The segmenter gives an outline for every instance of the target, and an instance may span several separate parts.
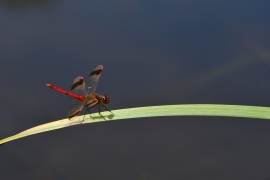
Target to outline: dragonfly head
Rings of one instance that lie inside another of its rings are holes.
[[[110,97],[106,95],[104,95],[103,98],[103,102],[104,104],[108,104],[110,101]]]

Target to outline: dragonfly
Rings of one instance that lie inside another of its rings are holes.
[[[81,76],[76,77],[74,80],[70,91],[68,91],[57,86],[52,84],[47,84],[45,85],[57,91],[65,94],[75,99],[75,101],[71,107],[68,113],[68,118],[70,119],[79,115],[85,106],[91,115],[90,109],[94,107],[97,107],[99,111],[99,114],[105,119],[101,114],[101,108],[111,112],[113,115],[113,113],[104,105],[109,103],[111,98],[107,95],[102,95],[95,93],[98,81],[101,75],[104,68],[102,65],[98,65],[89,75],[89,79],[88,83],[85,84],[84,78]]]

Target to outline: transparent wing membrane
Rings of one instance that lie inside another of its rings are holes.
[[[77,76],[79,77],[75,78],[71,87],[71,92],[75,94],[81,95],[85,95],[84,96],[88,94],[86,94],[85,85],[84,78],[81,76]]]
[[[89,75],[89,85],[87,85],[87,90],[88,94],[95,92],[97,85],[99,79],[101,75],[103,70],[103,66],[101,65],[97,66]]]
[[[70,105],[70,109],[68,113],[68,118],[71,118],[75,116],[78,116],[82,110],[84,106],[84,103],[86,102],[76,100],[76,101],[71,107]]]
[[[85,85],[84,78],[81,76],[77,76],[79,77],[75,78],[71,87],[71,92],[75,94],[86,96],[87,95],[85,89]],[[79,115],[83,108],[85,102],[84,101],[80,101],[76,99],[72,98],[73,104],[72,106],[71,104],[68,114],[68,118],[71,118]]]

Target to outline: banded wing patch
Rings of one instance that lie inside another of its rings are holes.
[[[102,65],[100,65],[96,67],[89,75],[89,84],[87,88],[88,88],[87,90],[89,94],[95,92],[97,85],[99,79],[102,73],[103,69],[104,69]]]
[[[83,77],[81,76],[77,76],[79,77],[75,78],[71,87],[71,92],[76,94],[85,96],[87,95],[85,89],[85,82]],[[80,101],[76,99],[72,99],[73,101],[73,105],[71,105],[68,114],[68,118],[71,119],[71,118],[79,115],[82,110],[84,106],[85,102],[84,100]]]
[[[86,96],[84,95],[88,95],[86,93],[85,86],[85,82],[83,77],[81,76],[77,76],[79,77],[75,78],[71,87],[71,92],[77,94]]]
[[[70,105],[70,109],[68,113],[68,118],[70,119],[74,117],[79,115],[82,110],[84,106],[85,101],[84,103],[84,101],[80,101],[76,100],[78,101],[71,106]]]

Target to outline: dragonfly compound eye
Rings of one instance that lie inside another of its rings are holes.
[[[103,99],[103,103],[106,104],[108,104],[110,101],[110,97],[106,95],[104,95]]]

